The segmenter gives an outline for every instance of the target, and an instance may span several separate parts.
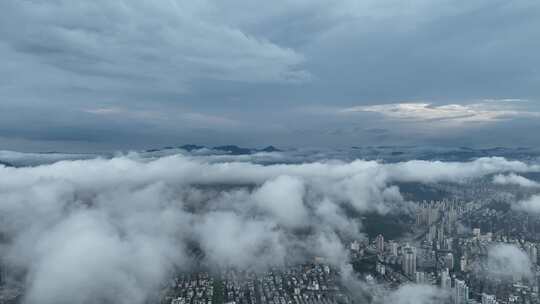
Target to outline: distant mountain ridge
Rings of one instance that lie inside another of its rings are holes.
[[[2,165],[8,167],[13,167],[13,165],[9,163],[2,161],[0,161],[0,165]]]
[[[185,144],[177,147],[168,146],[161,148],[146,149],[145,152],[157,152],[166,150],[177,149],[181,149],[186,151],[191,152],[198,150],[205,149],[217,151],[224,152],[231,155],[245,155],[262,152],[272,153],[273,152],[284,152],[272,145],[267,146],[261,149],[241,147],[236,145],[224,145],[209,147],[201,145],[191,144]]]
[[[184,145],[179,147],[179,148],[190,152],[194,150],[199,150],[205,148],[204,146],[197,145],[191,144],[188,144]]]
[[[256,153],[261,152],[269,152],[267,153],[276,152],[281,152],[283,151],[271,145],[266,147],[262,149],[258,149],[250,148],[240,147],[236,145],[227,145],[217,146],[209,148],[209,147],[191,144],[188,144],[177,147],[184,150],[189,152],[206,148],[212,150],[220,151],[225,152],[232,155],[244,155]]]

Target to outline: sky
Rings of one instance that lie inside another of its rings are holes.
[[[447,0],[365,0],[361,1],[291,0],[265,1],[100,0],[85,2],[62,0],[6,0],[0,2],[0,76],[0,134],[0,150],[43,151],[102,151],[152,148],[190,143],[210,145],[233,144],[254,147],[273,145],[284,147],[344,147],[369,145],[510,146],[540,146],[540,139],[534,131],[540,128],[540,2],[533,0],[504,1],[490,0],[451,1]]]

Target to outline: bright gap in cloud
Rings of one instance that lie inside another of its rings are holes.
[[[441,121],[458,123],[479,122],[489,122],[519,117],[536,117],[540,116],[539,112],[516,107],[511,105],[503,105],[499,104],[495,105],[489,103],[459,104],[433,105],[435,104],[421,102],[412,102],[408,103],[400,103],[366,106],[360,106],[352,107],[341,110],[342,113],[350,113],[369,112],[378,113],[386,117],[391,119],[422,122],[429,121]]]

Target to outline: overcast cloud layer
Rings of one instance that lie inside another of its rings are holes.
[[[324,257],[333,265],[341,269],[345,283],[357,286],[355,290],[368,292],[375,287],[366,287],[352,276],[347,265],[346,240],[364,238],[362,224],[359,219],[350,217],[348,210],[364,213],[408,212],[410,207],[394,184],[398,182],[461,182],[496,173],[540,171],[538,166],[497,158],[484,158],[468,163],[453,163],[418,161],[390,164],[359,160],[352,162],[331,161],[297,164],[264,166],[250,162],[220,162],[212,158],[175,155],[146,160],[134,154],[106,159],[74,160],[39,166],[19,168],[0,166],[0,233],[3,241],[0,251],[3,263],[10,266],[10,275],[24,278],[26,291],[25,304],[98,303],[143,303],[175,269],[186,270],[194,265],[192,250],[197,247],[205,253],[201,262],[209,266],[226,265],[257,270],[290,262],[300,262],[318,255]],[[386,302],[406,294],[413,303],[434,303],[443,295],[431,288],[405,286],[381,301]]]
[[[508,145],[540,146],[539,138],[527,130],[539,127],[540,71],[540,2],[533,0],[504,1],[478,0],[459,2],[445,0],[375,1],[282,0],[263,3],[242,0],[226,1],[101,0],[84,3],[65,0],[43,1],[4,0],[0,4],[0,74],[7,76],[0,79],[0,147],[12,150],[104,150],[149,147],[191,142],[209,144],[233,143],[254,146],[270,143],[285,146],[345,146],[364,144]]]

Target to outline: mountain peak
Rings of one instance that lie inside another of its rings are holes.
[[[218,150],[227,152],[233,155],[237,155],[250,154],[254,151],[253,150],[248,148],[244,148],[234,145],[222,145],[224,146],[219,146],[213,147],[214,150]]]
[[[198,145],[192,144],[186,144],[179,147],[179,148],[187,151],[190,152],[194,150],[197,150],[205,148],[206,147]]]
[[[258,151],[267,152],[281,152],[283,151],[271,145],[269,146],[268,146]]]

